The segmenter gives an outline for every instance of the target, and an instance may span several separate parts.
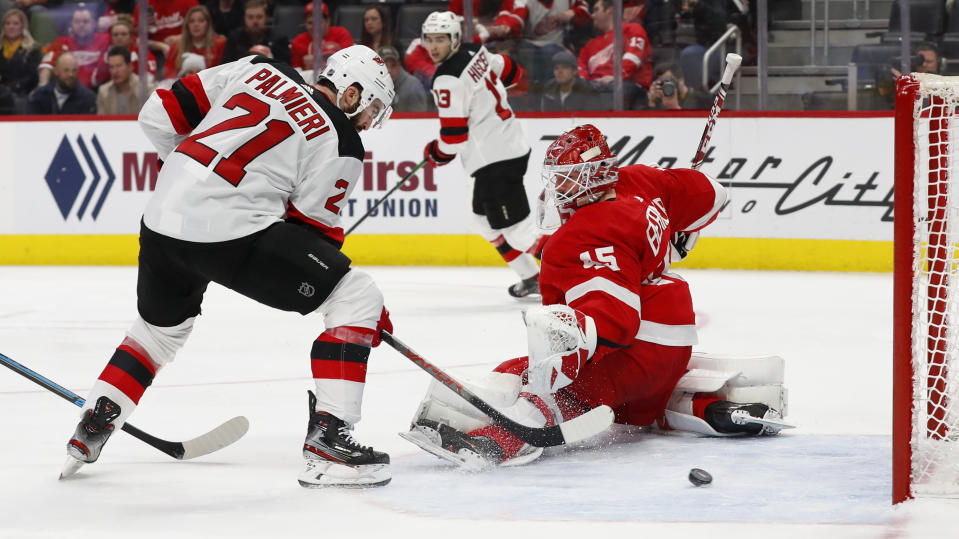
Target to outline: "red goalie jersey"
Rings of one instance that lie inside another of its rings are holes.
[[[679,277],[669,273],[670,237],[677,231],[691,232],[703,228],[715,219],[726,200],[725,189],[706,175],[690,169],[661,169],[640,165],[620,168],[615,199],[591,204],[578,209],[547,243],[542,260],[540,284],[544,304],[566,304],[594,318],[599,337],[609,344],[598,348],[595,359],[619,347],[628,347],[636,340],[671,346],[690,346],[696,344],[695,318],[686,284]]]

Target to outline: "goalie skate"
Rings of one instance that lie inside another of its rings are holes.
[[[515,456],[504,461],[502,459],[502,451],[494,441],[484,437],[471,437],[442,423],[422,419],[411,426],[411,431],[398,433],[401,437],[440,459],[448,461],[468,471],[480,471],[499,466],[507,467],[526,464],[538,458],[543,453],[543,449],[527,445]]]
[[[778,412],[771,408],[765,413],[763,418],[752,416],[747,410],[737,410],[732,412],[730,416],[733,423],[741,425],[753,424],[762,426],[761,430],[757,435],[777,435],[781,430],[795,428],[795,426],[782,421]]]

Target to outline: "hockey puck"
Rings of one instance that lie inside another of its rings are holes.
[[[707,471],[698,468],[694,468],[689,471],[688,479],[694,486],[698,487],[707,485],[712,482],[713,478]]]

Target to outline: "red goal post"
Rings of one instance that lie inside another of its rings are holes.
[[[954,176],[959,183],[959,78],[913,73],[897,81],[895,123],[895,215],[893,371],[893,502],[897,503],[913,497],[959,497],[959,378],[959,251],[959,185],[950,185]]]

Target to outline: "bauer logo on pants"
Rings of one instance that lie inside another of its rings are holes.
[[[302,282],[298,289],[299,293],[306,297],[312,297],[315,293],[315,288],[307,282]]]
[[[96,221],[116,177],[96,136],[91,136],[89,146],[82,136],[77,136],[73,146],[64,134],[44,177],[46,182],[64,220],[72,213],[81,221],[87,214]]]

